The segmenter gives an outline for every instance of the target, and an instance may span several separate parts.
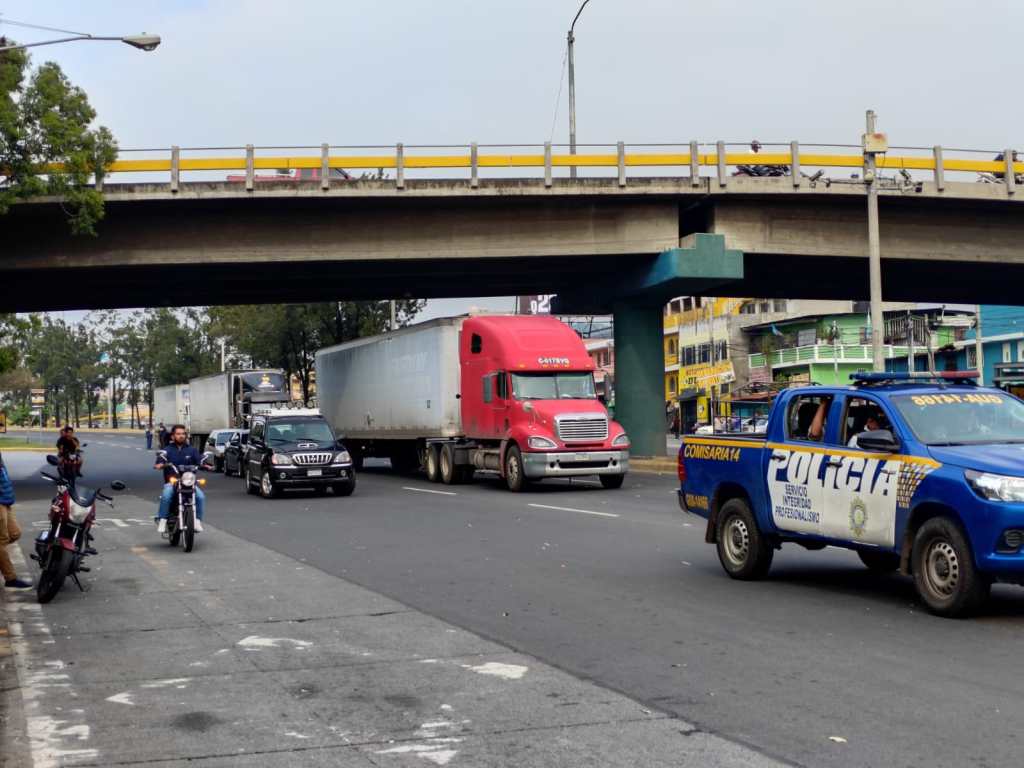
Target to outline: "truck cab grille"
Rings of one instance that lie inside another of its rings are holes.
[[[305,466],[326,464],[330,463],[332,457],[332,453],[297,453],[292,456],[293,462],[297,465],[301,465]]]
[[[564,442],[602,442],[608,438],[608,423],[607,416],[603,414],[580,414],[576,415],[564,415],[555,417],[558,437]]]

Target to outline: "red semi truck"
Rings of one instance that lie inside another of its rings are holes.
[[[398,471],[425,470],[428,480],[450,484],[469,481],[477,471],[497,472],[511,491],[521,491],[529,482],[554,477],[597,476],[605,488],[620,488],[629,465],[629,438],[596,397],[593,377],[594,365],[578,335],[568,326],[551,316],[475,315],[435,320],[379,336],[357,340],[318,351],[315,361],[319,408],[338,435],[342,435],[358,466],[364,457],[387,457]]]

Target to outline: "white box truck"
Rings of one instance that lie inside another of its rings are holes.
[[[226,371],[193,379],[189,383],[189,426],[192,443],[197,449],[202,450],[207,438],[214,430],[246,427],[251,414],[289,405],[291,401],[290,389],[283,372],[277,369],[255,369]]]
[[[154,407],[153,420],[154,426],[162,423],[169,429],[176,424],[188,425],[189,384],[175,384],[154,388]]]

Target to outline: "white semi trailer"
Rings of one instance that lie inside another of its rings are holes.
[[[154,425],[162,423],[169,429],[176,424],[188,425],[189,385],[185,384],[177,384],[154,388],[154,406],[153,421]]]

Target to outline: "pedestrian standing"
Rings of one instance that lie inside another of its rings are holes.
[[[158,435],[159,439],[159,448],[162,449],[167,445],[169,433],[165,426],[163,422],[160,422],[159,425]]]
[[[18,578],[7,550],[8,545],[14,544],[21,537],[21,530],[15,518],[13,507],[15,502],[14,487],[0,453],[0,571],[4,579],[4,588],[15,589],[27,589],[33,587],[32,582]]]
[[[146,449],[151,450],[152,449],[153,435],[152,427],[148,425],[145,431]]]

